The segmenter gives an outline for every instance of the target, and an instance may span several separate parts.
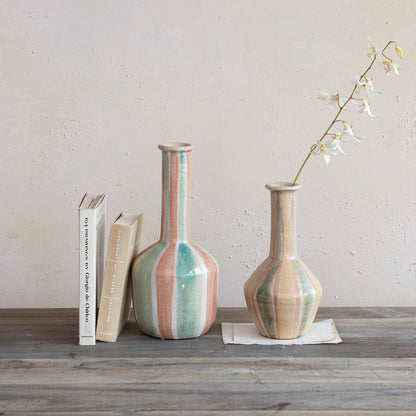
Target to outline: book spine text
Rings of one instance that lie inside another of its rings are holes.
[[[96,302],[96,219],[94,210],[81,210],[80,213],[80,292],[79,307],[79,345],[95,345]]]

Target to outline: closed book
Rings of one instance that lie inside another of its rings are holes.
[[[95,345],[96,313],[99,296],[98,292],[101,285],[104,267],[104,242],[106,202],[104,193],[96,196],[86,192],[81,202],[79,208],[79,242],[80,246],[79,257],[79,279],[80,285],[79,296],[79,345]]]
[[[131,307],[130,265],[133,258],[138,253],[142,227],[143,215],[128,215],[120,214],[117,218],[111,225],[108,243],[107,255],[105,265],[103,285],[97,324],[96,337],[97,340],[108,342],[115,342],[128,319]]]

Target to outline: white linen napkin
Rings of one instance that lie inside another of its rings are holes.
[[[268,338],[261,335],[253,323],[221,323],[223,342],[225,344],[235,344],[250,345],[254,344],[263,345],[292,345],[315,344],[324,344],[331,343],[335,344],[343,342],[338,333],[333,320],[331,318],[320,322],[313,323],[307,333],[301,337],[287,340],[281,340]]]

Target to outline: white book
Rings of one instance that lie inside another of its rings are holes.
[[[106,202],[104,194],[96,196],[86,193],[83,198],[79,207],[79,226],[80,248],[79,256],[80,272],[79,327],[79,345],[95,345],[96,315],[97,303],[97,299],[100,299],[100,291],[103,273],[104,263],[104,242]]]

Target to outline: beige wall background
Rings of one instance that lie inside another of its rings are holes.
[[[143,248],[158,239],[160,223],[161,157],[156,144],[168,141],[188,141],[196,145],[192,155],[192,237],[216,258],[220,267],[219,306],[244,306],[242,285],[267,254],[269,239],[269,195],[264,186],[267,182],[291,180],[310,147],[324,131],[335,112],[315,98],[319,91],[347,94],[352,90],[352,78],[367,67],[367,35],[381,46],[391,39],[398,40],[405,54],[401,76],[385,76],[382,66],[375,66],[373,73],[375,87],[383,93],[371,106],[378,119],[372,121],[352,108],[344,116],[365,139],[361,144],[348,139],[343,147],[347,155],[335,157],[327,167],[321,157],[313,157],[299,181],[304,186],[298,194],[298,253],[323,284],[323,306],[416,306],[416,70],[415,1],[368,1],[300,0],[294,2],[269,0],[151,1],[2,1],[0,11],[1,222],[0,307],[76,307],[78,302],[78,205],[84,191],[108,193],[107,228],[118,212],[144,212]]]

